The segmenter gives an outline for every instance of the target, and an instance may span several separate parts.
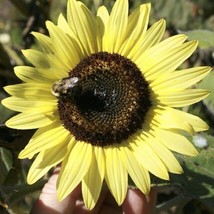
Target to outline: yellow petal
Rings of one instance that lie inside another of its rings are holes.
[[[80,57],[78,56],[78,52],[75,46],[72,41],[60,28],[56,26],[51,22],[47,21],[46,24],[48,30],[51,38],[52,39],[54,44],[55,44],[55,53],[54,53],[63,63],[67,65],[69,71],[70,68],[71,69],[77,65],[80,61]]]
[[[151,185],[150,180],[150,176],[148,172],[139,162],[135,157],[132,151],[127,147],[121,147],[121,155],[123,156],[123,160],[126,167],[128,173],[135,184],[144,194],[148,194],[150,191],[150,187]]]
[[[48,126],[38,129],[31,139],[24,149],[24,150],[21,151],[19,155],[19,158],[23,159],[24,158],[29,158],[36,154],[37,153],[53,147],[56,145],[58,145],[65,141],[66,141],[71,138],[70,132],[65,129],[60,123],[60,121],[58,121]]]
[[[193,85],[203,79],[212,69],[212,68],[205,66],[203,67],[197,67],[186,69],[175,71],[167,75],[164,75],[153,81],[150,85],[151,88],[152,86],[152,90],[159,94],[163,94],[168,91],[177,91],[185,89]]]
[[[164,107],[160,112],[157,108],[156,113],[156,115],[155,116],[157,121],[162,121],[158,124],[159,128],[168,129],[172,130],[173,129],[178,129],[186,131],[191,134],[192,134],[195,132],[204,131],[208,129],[208,125],[201,119],[198,117],[188,113],[178,110],[168,107]]]
[[[149,138],[148,144],[152,149],[155,152],[165,165],[168,171],[174,173],[181,174],[183,171],[179,163],[172,153],[162,144],[158,141],[159,139],[155,134],[152,139],[152,137]],[[167,136],[164,137],[167,138]]]
[[[14,71],[17,77],[21,79],[22,81],[30,83],[39,83],[52,84],[54,82],[58,79],[52,71],[52,73],[48,75],[47,69],[45,73],[41,72],[37,69],[33,67],[27,66],[16,66],[14,69]]]
[[[84,55],[90,56],[92,53],[97,52],[97,33],[96,35],[97,30],[96,26],[96,22],[95,18],[84,4],[75,0],[70,0],[68,1],[67,10],[67,16],[68,22],[74,32],[82,45],[84,49],[85,53]]]
[[[39,102],[39,100],[47,101],[48,102],[56,100],[56,99],[51,93],[51,88],[52,84],[44,84],[36,83],[38,84],[32,83],[20,83],[22,84],[11,85],[4,87],[4,90],[11,95],[17,97],[29,100],[35,100]]]
[[[196,156],[198,153],[197,151],[191,142],[190,142],[183,136],[179,133],[178,133],[171,131],[159,129],[158,129],[154,131],[156,136],[160,141],[163,145],[164,145],[169,149],[176,152],[186,155],[192,156]]]
[[[53,112],[57,109],[57,101],[48,101],[27,100],[22,98],[12,97],[8,97],[2,101],[2,104],[8,108],[15,111],[28,113],[29,111],[30,115],[32,112],[35,113],[51,114]]]
[[[64,32],[72,37],[75,35],[70,26],[69,26],[67,21],[63,15],[64,14],[60,14],[58,18],[57,25],[60,29],[64,31]]]
[[[27,180],[28,184],[32,184],[34,183],[47,173],[50,169],[58,164],[63,160],[66,155],[68,149],[67,146],[68,142],[70,144],[71,142],[65,140],[59,144],[49,149],[43,150],[40,152],[34,161],[30,168],[28,173]]]
[[[159,78],[161,74],[165,74],[166,76],[166,72],[170,72],[175,70],[180,65],[193,53],[196,48],[198,43],[195,41],[190,41],[192,42],[187,42],[178,46],[176,45],[170,47],[172,48],[165,49],[163,45],[161,48],[157,48],[164,43],[159,43],[156,48],[155,46],[147,51],[141,56],[140,63],[137,63],[139,67],[143,72],[145,76],[145,78],[149,81],[153,81],[158,78]],[[183,36],[181,36],[181,41],[187,37]]]
[[[47,59],[47,55],[46,53],[31,49],[26,49],[28,50],[22,50],[23,55],[29,60],[31,64],[38,68],[49,68],[50,66]]]
[[[51,84],[52,84],[61,79],[69,76],[68,71],[69,73],[69,70],[63,66],[60,65],[63,65],[59,62],[55,62],[57,61],[54,62],[55,58],[54,60],[54,58],[49,61],[51,61],[50,64],[51,67],[48,69],[41,68],[37,68],[38,73],[43,76],[44,76],[51,80]],[[51,59],[51,56],[50,57]],[[49,57],[48,58],[49,60]]]
[[[100,41],[99,38],[97,42],[98,46],[98,51],[102,51],[103,49],[103,41],[104,43],[103,37],[105,33],[106,28],[109,18],[109,14],[106,8],[107,7],[102,6],[98,8],[96,19],[97,25],[97,34],[99,35]]]
[[[91,210],[92,209],[93,209],[96,204],[100,194],[104,177],[104,167],[100,167],[100,164],[104,165],[104,160],[102,152],[102,148],[95,147],[93,152],[91,164],[88,171],[83,179],[82,184],[82,191],[84,203],[87,208]],[[98,152],[97,157],[98,155],[99,159],[96,158],[95,153]]]
[[[128,25],[126,34],[125,38],[126,38],[125,42],[123,43],[119,51],[118,51],[121,55],[130,57],[133,54],[129,52],[132,52],[139,50],[136,47],[136,43],[140,43],[139,44],[143,43],[143,40],[145,36],[148,25],[150,9],[151,9],[151,4],[143,4],[130,14],[128,18]]]
[[[92,145],[88,143],[78,141],[74,146],[68,155],[63,161],[58,180],[57,181],[57,197],[59,201],[63,200],[66,196],[68,196],[81,181],[88,171],[91,164],[92,156]]]
[[[160,96],[159,95],[157,99],[158,99],[160,103],[173,107],[181,107],[185,106],[190,105],[199,101],[203,99],[209,95],[209,93],[207,90],[201,89],[186,89],[182,91],[175,91],[177,92],[169,91],[165,92],[165,94]]]
[[[68,35],[73,42],[74,47],[75,45],[75,50],[78,52],[76,52],[81,60],[82,59],[84,58],[84,48],[83,48],[81,43],[79,39],[72,29],[69,25],[68,23],[62,14],[60,14],[58,18],[58,21],[57,26]]]
[[[68,72],[70,69],[65,64],[60,61],[60,58],[56,57],[57,56],[52,53],[46,53],[31,49],[26,49],[28,50],[22,50],[23,55],[35,66],[38,70],[43,69],[48,73],[49,69],[51,73],[51,71],[54,71],[52,75],[57,76],[59,80],[60,79],[64,77],[67,77],[68,73]]]
[[[148,144],[147,141],[149,141],[149,139],[147,136],[146,139],[141,139],[135,140],[136,144],[137,145],[131,144],[131,147],[135,156],[142,166],[147,170],[156,176],[163,179],[168,180],[169,178],[169,176],[167,170],[165,166],[161,160],[151,148]]]
[[[108,147],[104,148],[106,163],[106,168],[105,179],[110,190],[115,199],[119,206],[120,205],[121,205],[126,195],[128,186],[128,179],[127,172],[125,168],[121,157],[119,148],[111,147]]]
[[[43,51],[47,53],[51,53],[53,50],[53,45],[51,41],[50,37],[46,36],[46,35],[36,32],[32,32],[32,35],[36,38],[40,45]]]
[[[6,126],[10,127],[11,128],[20,129],[24,130],[27,129],[35,129],[49,125],[53,120],[54,119],[53,116],[41,113],[37,113],[31,112],[33,113],[21,113],[13,117],[6,121]]]
[[[105,6],[102,6],[98,8],[97,13],[97,17],[99,17],[99,18],[102,22],[104,26],[106,26],[108,22],[109,18],[109,14],[108,11]]]
[[[118,52],[119,49],[125,38],[128,22],[128,0],[119,0],[121,1],[116,1],[112,9],[106,28],[105,34],[103,38],[103,50],[109,52],[109,53]]]
[[[130,52],[127,57],[131,59],[138,65],[138,61],[137,61],[147,49],[157,44],[162,38],[164,34],[165,30],[166,24],[165,20],[162,19],[152,25],[147,31],[144,37],[140,38],[135,44],[133,47],[133,51],[130,51]]]

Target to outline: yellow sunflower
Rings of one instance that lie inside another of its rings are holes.
[[[19,153],[19,159],[30,158],[37,155],[28,173],[27,182],[31,185],[47,173],[50,169],[58,164],[62,163],[61,169],[57,184],[57,192],[59,201],[63,199],[81,182],[83,199],[87,208],[92,209],[97,202],[104,180],[119,206],[123,201],[127,192],[129,175],[135,184],[144,194],[148,194],[150,190],[150,173],[162,179],[169,179],[169,173],[182,173],[182,168],[171,151],[193,156],[198,153],[193,146],[181,133],[186,132],[190,134],[208,129],[207,124],[197,117],[174,108],[186,106],[197,102],[209,95],[206,90],[190,88],[206,76],[211,69],[207,67],[199,67],[182,70],[177,69],[194,51],[198,45],[196,41],[184,42],[188,38],[184,35],[177,35],[161,41],[165,30],[165,20],[160,20],[147,29],[151,4],[142,4],[128,16],[128,0],[116,0],[110,15],[104,5],[99,8],[96,15],[92,14],[84,4],[75,0],[68,0],[67,11],[67,20],[60,14],[57,25],[47,20],[46,26],[49,32],[49,36],[33,32],[41,47],[42,51],[32,49],[23,51],[24,55],[33,66],[15,66],[15,73],[24,83],[5,87],[6,91],[12,96],[3,100],[5,106],[20,113],[7,121],[6,126],[17,129],[38,129],[26,147]]]

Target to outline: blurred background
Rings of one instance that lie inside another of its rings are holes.
[[[213,209],[214,205],[214,114],[214,74],[212,71],[210,75],[194,87],[206,88],[211,91],[211,95],[203,101],[189,107],[185,107],[183,110],[199,116],[205,120],[210,126],[210,130],[205,133],[189,137],[199,151],[199,156],[195,158],[191,158],[178,156],[186,174],[177,176],[172,175],[170,184],[153,178],[153,183],[158,184],[158,196],[157,213],[165,214],[169,213],[184,214],[214,213]],[[46,20],[52,20],[55,24],[60,13],[66,14],[66,0],[0,0],[0,98],[1,100],[8,96],[3,89],[4,86],[21,82],[14,74],[13,69],[15,65],[28,65],[20,50],[29,48],[38,49],[39,47],[30,32],[35,31],[47,34],[45,23]],[[143,0],[130,0],[130,11],[143,3],[152,2],[152,9],[150,19],[150,25],[161,18],[165,18],[167,22],[167,30],[165,36],[166,37],[181,33],[186,33],[190,39],[195,39],[199,40],[199,47],[195,53],[182,65],[182,69],[194,66],[205,65],[214,66],[214,1],[206,0],[153,0],[149,1]],[[16,113],[4,107],[0,103],[0,213],[21,214],[29,213],[30,209],[38,196],[49,175],[39,181],[35,184],[30,186],[26,185],[26,177],[31,161],[27,160],[19,160],[17,157],[19,152],[27,143],[35,130],[23,131],[10,129],[4,126],[5,121]],[[110,0],[82,0],[91,10],[95,15],[97,8],[101,5],[105,5],[110,10],[115,1]]]

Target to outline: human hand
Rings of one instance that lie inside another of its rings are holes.
[[[140,190],[136,189],[129,188],[125,200],[119,208],[114,199],[111,195],[109,191],[105,190],[102,190],[100,197],[97,204],[93,210],[87,210],[83,202],[81,195],[81,187],[80,185],[75,188],[73,192],[62,201],[57,201],[56,194],[56,183],[59,173],[60,169],[57,168],[49,180],[45,185],[39,198],[36,202],[31,211],[31,214],[92,214],[105,214],[109,213],[114,214],[155,214],[156,196],[156,190],[152,189],[149,195],[146,197]]]

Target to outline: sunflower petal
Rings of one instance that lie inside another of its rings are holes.
[[[68,9],[67,13],[67,17],[69,25],[71,26],[78,39],[81,43],[85,53],[84,55],[88,55],[88,56],[97,51],[97,37],[96,33],[97,31],[96,26],[96,22],[95,18],[84,4],[75,0],[69,0],[68,3],[67,9]]]
[[[55,50],[55,55],[59,57],[58,58],[63,60],[63,63],[67,65],[68,69],[69,70],[75,66],[76,66],[76,64],[80,62],[80,57],[78,56],[78,52],[75,46],[72,42],[70,38],[58,27],[53,24],[52,22],[48,21],[47,20],[46,25],[48,30],[51,38],[55,44],[55,47],[57,47]]]
[[[70,132],[69,132],[61,125],[59,121],[56,122],[48,126],[38,129],[31,139],[25,148],[20,152],[19,157],[21,159],[26,158],[30,158],[36,154],[37,153],[53,147],[57,145],[62,144],[63,142],[68,140],[70,136]]]
[[[196,67],[187,69],[179,70],[169,74],[171,75],[164,75],[157,79],[153,81],[150,85],[155,92],[159,94],[163,94],[167,91],[177,91],[185,89],[192,86],[193,85],[201,80],[212,70],[210,67],[205,66],[203,67]]]
[[[143,4],[129,15],[128,20],[128,25],[126,35],[126,40],[122,45],[119,51],[118,52],[122,54],[120,55],[128,56],[130,57],[136,53],[133,53],[139,49],[140,48],[136,46],[136,43],[142,43],[144,39],[148,25],[150,9],[151,9],[151,4]]]
[[[177,129],[184,130],[191,134],[193,134],[195,130],[195,132],[204,131],[208,129],[208,125],[201,119],[198,117],[179,110],[168,107],[163,107],[165,108],[158,113],[156,113],[156,120],[161,122],[159,125],[160,128],[167,129]]]
[[[55,82],[57,79],[54,73],[52,72],[49,76],[47,71],[44,73],[41,72],[37,69],[33,67],[27,66],[16,66],[14,69],[14,71],[17,77],[23,81],[29,83],[39,83],[52,84],[54,80]]]
[[[23,112],[28,113],[26,112],[33,113],[31,112],[37,113],[41,113],[46,114],[51,113],[57,109],[57,102],[55,101],[42,101],[38,102],[38,100],[27,100],[22,98],[12,97],[7,97],[9,98],[5,98],[2,102],[3,105],[12,110],[20,112]]]
[[[99,38],[97,42],[98,46],[98,51],[102,51],[103,49],[103,37],[105,33],[106,28],[109,18],[109,14],[106,8],[107,7],[102,6],[100,7],[99,8],[97,12],[96,20],[97,24],[97,34],[99,35],[100,41]]]
[[[147,170],[138,162],[133,153],[129,148],[125,147],[123,148],[122,146],[121,151],[121,153],[123,157],[124,164],[126,167],[128,173],[135,184],[144,194],[148,194],[150,191],[150,187],[151,183],[149,174]]]
[[[44,70],[48,72],[49,71],[53,71],[54,76],[56,76],[60,79],[67,76],[67,72],[69,71],[68,67],[60,61],[60,59],[56,57],[57,56],[52,53],[44,53],[36,50],[30,49],[26,49],[28,50],[22,50],[23,55],[30,61],[32,65],[33,65],[39,70]]]
[[[95,146],[94,151],[92,157],[92,161],[88,171],[83,179],[82,184],[82,191],[84,203],[87,208],[91,210],[92,209],[93,209],[97,202],[100,194],[104,177],[104,167],[100,167],[100,163],[103,164],[104,164],[103,156],[101,152],[101,148],[96,148]],[[99,157],[99,159],[97,159],[95,155],[96,154],[96,152]]]
[[[57,181],[57,197],[59,201],[63,200],[64,198],[70,194],[77,185],[81,182],[83,178],[86,174],[91,164],[92,158],[92,145],[88,143],[78,141],[74,146],[68,155],[63,161],[58,180]]]
[[[154,81],[155,79],[160,77],[160,74],[165,74],[166,76],[166,72],[170,72],[173,71],[191,55],[196,48],[198,43],[198,42],[194,41],[190,41],[183,44],[179,45],[172,46],[166,50],[164,46],[162,46],[164,42],[158,44],[157,47],[154,46],[147,51],[143,54],[142,55],[139,63],[138,64],[139,68],[143,71],[144,71],[145,78],[149,81]],[[181,37],[181,41],[183,40]],[[162,48],[157,48],[160,47]]]
[[[131,59],[133,61],[138,65],[138,60],[146,50],[155,45],[161,40],[164,34],[166,26],[166,24],[165,20],[162,19],[152,25],[146,32],[145,37],[143,37],[138,40],[133,47],[133,51],[130,52],[127,57]]]
[[[125,38],[128,22],[128,0],[119,0],[121,1],[116,1],[112,9],[106,28],[105,34],[103,38],[103,51],[108,51],[109,53],[118,52],[119,49]]]
[[[167,168],[168,171],[174,173],[181,174],[183,171],[179,163],[172,153],[162,144],[156,139],[158,139],[154,134],[153,138],[151,138],[153,137],[147,138],[151,140],[147,143],[158,156],[160,158]],[[166,135],[165,137],[167,137]]]
[[[169,178],[169,176],[166,168],[162,161],[151,148],[148,144],[149,141],[151,140],[147,136],[146,139],[138,139],[138,141],[135,140],[136,145],[132,144],[131,147],[132,149],[134,154],[137,159],[142,165],[144,168],[156,176],[163,179],[168,180]],[[145,136],[143,136],[144,138],[146,137]]]
[[[70,37],[74,37],[73,36],[75,37],[75,35],[68,23],[66,19],[65,18],[62,13],[61,13],[58,18],[57,22],[57,26],[68,35],[70,35]]]
[[[197,151],[191,142],[190,142],[183,136],[178,133],[171,131],[161,129],[157,129],[156,131],[155,129],[155,134],[162,144],[166,146],[169,149],[176,152],[186,155],[192,156],[196,156],[198,153]]]
[[[50,149],[47,149],[40,152],[34,161],[29,170],[27,178],[27,182],[28,184],[32,184],[34,183],[47,173],[50,169],[58,164],[63,160],[67,153],[68,148],[67,147],[68,141],[64,140],[66,141],[64,141]]]
[[[56,99],[51,93],[51,87],[49,84],[31,83],[20,83],[22,84],[11,85],[4,87],[4,90],[11,95],[15,97],[17,97],[29,100],[36,100],[40,99],[48,102],[56,100]]]
[[[28,50],[22,50],[23,55],[29,60],[31,64],[38,68],[49,68],[50,66],[47,60],[47,53],[41,52],[36,50],[30,49],[26,49]]]
[[[110,147],[104,149],[106,161],[106,168],[105,179],[110,190],[115,199],[119,206],[120,205],[121,205],[124,200],[125,197],[127,192],[128,183],[128,179],[127,172],[122,161],[120,156],[120,152],[118,148]]]
[[[84,54],[84,47],[83,49],[82,45],[77,36],[74,32],[73,30],[69,25],[65,18],[62,14],[60,14],[58,20],[57,26],[68,35],[71,40],[72,40],[73,44],[74,46],[75,44],[75,48],[77,52],[77,53],[81,59],[83,59],[85,55]]]
[[[109,15],[108,11],[105,6],[101,6],[100,8],[99,6],[97,13],[97,17],[98,17],[101,22],[102,20],[103,25],[101,26],[107,26],[108,21],[109,19]],[[103,31],[104,30],[100,31],[103,32]]]
[[[39,43],[39,44],[44,52],[49,53],[53,52],[53,45],[52,45],[50,37],[47,36],[43,34],[36,32],[32,32],[31,34],[36,38]]]
[[[193,104],[194,103],[198,102],[208,96],[210,93],[209,91],[202,89],[184,89],[186,90],[175,92],[167,91],[164,95],[158,96],[159,102],[168,106],[175,107],[181,107]]]
[[[23,112],[25,113],[21,113],[13,117],[6,121],[5,125],[11,128],[19,129],[23,130],[28,129],[35,129],[43,127],[48,125],[51,124],[54,119],[53,116],[47,114],[41,113],[33,113],[35,112],[29,113],[29,112],[27,113]]]

